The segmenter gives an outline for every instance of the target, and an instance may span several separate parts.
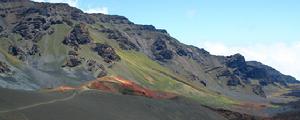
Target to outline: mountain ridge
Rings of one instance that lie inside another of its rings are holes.
[[[77,103],[85,102],[85,106],[69,103],[71,107],[81,108],[94,113],[91,109],[104,110],[95,107],[88,103],[102,104],[106,101],[93,102],[102,97],[107,99],[111,105],[115,102],[126,107],[129,101],[117,101],[124,97],[128,100],[140,97],[139,104],[131,111],[139,111],[138,108],[143,108],[149,104],[162,104],[166,102],[170,105],[185,104],[174,108],[183,109],[188,109],[192,112],[198,113],[194,106],[186,105],[185,102],[202,105],[195,107],[201,110],[209,111],[210,115],[206,117],[213,118],[211,115],[222,114],[225,118],[218,116],[218,118],[234,120],[239,118],[248,119],[253,119],[257,116],[262,117],[269,117],[275,114],[296,109],[291,106],[285,105],[281,106],[276,103],[288,103],[292,101],[296,101],[296,97],[286,96],[292,90],[296,89],[299,82],[294,77],[283,74],[271,67],[256,61],[247,61],[240,53],[229,56],[223,56],[213,55],[204,49],[191,45],[187,45],[174,38],[165,29],[157,29],[152,25],[142,25],[134,23],[124,16],[99,14],[88,14],[78,9],[62,3],[40,3],[27,0],[0,0],[0,86],[7,89],[0,88],[0,94],[14,93],[21,96],[26,94],[38,99],[47,99],[78,91],[92,91],[92,93],[78,95],[72,102]],[[159,106],[158,108],[170,115],[176,115],[165,110],[171,106],[163,107]],[[13,104],[22,104],[27,102],[13,101],[6,102]],[[150,116],[157,113],[148,113],[143,109],[141,113]],[[179,118],[190,117],[190,113],[185,112],[184,116]],[[118,106],[110,106],[108,110],[114,110],[113,108]],[[28,96],[23,98],[32,102]],[[207,106],[210,110],[205,109],[200,106]],[[53,105],[63,106],[60,102]],[[0,104],[5,107],[12,107],[5,104]],[[117,111],[125,115],[126,111]],[[6,99],[18,97],[13,95]],[[47,109],[42,107],[33,110]],[[185,101],[178,102],[183,97]],[[30,109],[24,112],[32,113]],[[73,117],[71,116],[56,116],[60,117]],[[150,107],[145,108],[155,111]],[[81,109],[73,109],[77,112]],[[158,115],[158,118],[166,117]],[[17,111],[18,115],[23,112]],[[107,95],[114,97],[103,97]],[[18,91],[9,89],[18,89]],[[39,117],[28,115],[30,117]],[[51,108],[51,105],[46,105]]]
[[[212,55],[207,51],[202,48],[184,44],[169,35],[167,31],[163,29],[157,29],[152,25],[143,25],[135,24],[125,17],[116,15],[92,14],[87,14],[77,8],[71,7],[66,4],[39,3],[26,0],[20,0],[10,1],[2,0],[0,6],[3,6],[0,12],[0,24],[1,28],[0,35],[0,76],[0,86],[6,88],[28,90],[36,90],[48,88],[56,88],[64,85],[71,86],[78,86],[89,81],[108,76],[119,76],[132,81],[145,88],[153,90],[170,92],[193,99],[209,106],[227,107],[233,105],[242,104],[241,101],[246,101],[265,102],[268,96],[272,96],[272,90],[282,90],[288,88],[290,84],[300,83],[295,78],[281,74],[280,72],[270,67],[257,62],[246,61],[242,55],[238,54],[230,56],[220,56]]]

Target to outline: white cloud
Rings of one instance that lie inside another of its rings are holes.
[[[40,2],[45,2],[45,0],[33,0],[31,1]]]
[[[57,3],[66,3],[73,7],[76,7],[78,2],[78,0],[33,0],[31,1],[40,2],[44,2]]]
[[[101,7],[97,8],[93,8],[85,10],[86,13],[97,13],[108,14],[108,8],[106,7]]]
[[[199,46],[205,47],[204,48],[212,54],[219,55],[231,55],[236,53],[240,53],[245,56],[246,60],[252,60],[259,61],[274,68],[278,70],[284,74],[291,75],[295,77],[299,80],[300,80],[300,61],[299,63],[300,57],[300,41],[292,44],[281,43],[267,44],[260,44],[245,46],[232,46],[226,45],[222,43],[204,42],[204,44]]]
[[[76,7],[80,8],[80,5],[78,5],[78,0],[31,0],[37,2],[42,2],[57,3],[66,3],[73,7]],[[86,10],[84,10],[84,12],[89,13],[99,13],[108,14],[108,8],[106,7],[101,7],[97,8],[90,8]]]

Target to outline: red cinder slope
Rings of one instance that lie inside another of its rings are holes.
[[[176,94],[165,92],[156,91],[145,88],[137,84],[132,81],[121,78],[123,77],[107,76],[108,77],[104,77],[96,79],[97,80],[90,81],[84,84],[79,87],[61,86],[48,91],[63,92],[71,90],[84,90],[88,89],[99,90],[107,92],[116,93],[120,93],[126,95],[131,95],[142,96],[151,98],[156,99],[170,99],[176,97]]]
[[[91,89],[95,89],[109,92],[126,94],[131,95],[143,96],[156,99],[168,99],[176,97],[176,95],[171,93],[155,91],[145,88],[137,84],[132,81],[121,78],[123,77],[119,77],[109,76],[111,77],[107,77],[99,78],[96,80],[90,82],[82,86],[82,88],[85,87]]]

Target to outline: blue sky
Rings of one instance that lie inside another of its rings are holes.
[[[275,41],[286,42],[291,42],[300,40],[300,0],[187,0],[146,0],[89,0],[88,4],[85,0],[79,0],[78,5],[81,8],[85,10],[102,6],[108,8],[110,14],[124,15],[134,22],[142,24],[152,24],[159,28],[167,29],[171,35],[177,38],[181,41],[188,44],[199,44],[198,41],[218,41],[225,42],[228,44],[238,45],[243,44],[250,44],[258,42],[265,43],[271,43]]]
[[[101,13],[119,15],[125,16],[135,23],[140,24],[152,24],[158,28],[165,29],[174,37],[184,43],[204,48],[213,54],[220,55],[229,55],[237,53],[243,54],[247,60],[255,60],[260,61],[277,69],[285,74],[289,74],[294,76],[300,80],[300,67],[295,67],[300,65],[300,40],[300,0],[34,0],[41,2],[63,2],[68,3],[72,6],[77,7],[88,13]]]

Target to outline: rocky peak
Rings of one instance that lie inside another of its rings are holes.
[[[104,23],[119,24],[134,24],[130,21],[125,17],[124,16],[112,15],[96,14],[91,14],[97,17],[100,21]]]
[[[236,55],[228,56],[226,57],[227,61],[226,62],[227,66],[233,68],[245,67],[246,66],[246,62],[244,56],[243,56],[240,54],[234,54]]]

